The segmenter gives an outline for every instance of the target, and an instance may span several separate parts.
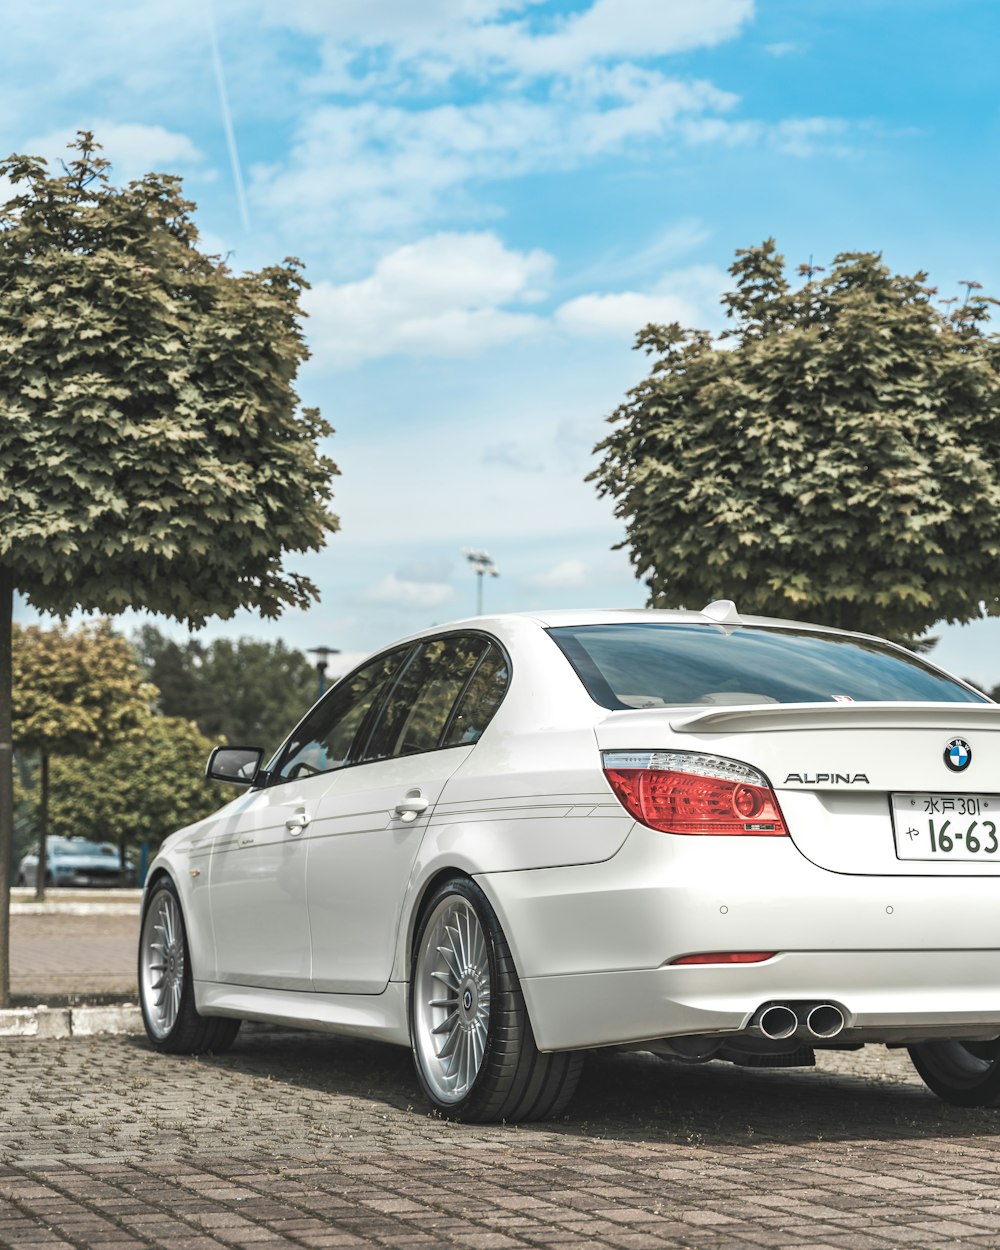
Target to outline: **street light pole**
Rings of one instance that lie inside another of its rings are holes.
[[[499,572],[488,553],[480,549],[464,548],[463,553],[465,557],[473,567],[477,577],[477,615],[483,615],[483,577],[488,574],[492,577],[499,577]]]
[[[326,687],[325,678],[329,657],[340,653],[338,649],[327,647],[308,648],[308,653],[318,656],[315,665],[318,676],[318,697],[322,697]]]

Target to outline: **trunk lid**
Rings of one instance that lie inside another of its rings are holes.
[[[670,708],[612,712],[595,728],[600,750],[678,750],[717,755],[747,763],[764,773],[774,789],[794,844],[807,859],[829,871],[854,874],[903,875],[1000,875],[1000,704],[826,703]]]

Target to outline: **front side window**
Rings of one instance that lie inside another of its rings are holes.
[[[296,729],[281,754],[273,773],[277,779],[287,780],[338,769],[350,761],[354,742],[367,717],[400,669],[413,647],[405,646],[380,656],[337,684]]]
[[[609,708],[640,708],[700,704],[899,701],[904,702],[990,702],[985,698],[917,658],[878,641],[835,634],[821,634],[794,627],[780,628],[627,622],[612,624],[551,628],[548,632],[566,656],[595,701]]]

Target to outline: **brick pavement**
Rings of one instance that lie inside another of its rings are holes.
[[[996,1185],[1000,1112],[951,1109],[926,1093],[902,1054],[879,1049],[820,1056],[817,1071],[741,1070],[728,1065],[673,1066],[643,1055],[593,1055],[569,1113],[554,1124],[513,1127],[455,1126],[426,1113],[405,1052],[373,1043],[245,1025],[232,1053],[199,1059],[159,1057],[138,1037],[0,1040],[0,1248],[179,1249],[336,1246],[593,1247],[717,1250],[780,1246],[808,1250],[879,1250],[884,1247],[981,1248],[1000,1246],[1000,1196]],[[134,991],[135,916],[18,915],[12,918],[12,963],[30,994],[89,983],[104,991],[119,976]]]
[[[483,1250],[523,1247],[681,1247],[714,1250],[783,1245],[803,1250],[873,1250],[877,1247],[995,1247],[1000,1241],[1000,1197],[996,1186],[1000,1112],[952,1110],[925,1093],[902,1056],[879,1049],[824,1060],[820,1071],[742,1070],[726,1065],[672,1066],[642,1055],[592,1056],[571,1112],[553,1124],[515,1127],[456,1126],[429,1115],[420,1099],[406,1052],[374,1043],[246,1026],[231,1053],[214,1058],[167,1058],[152,1053],[139,1038],[0,1042],[0,1247],[214,1250],[218,1247],[460,1246]]]
[[[17,1001],[77,1000],[98,997],[133,997],[136,993],[136,954],[139,892],[48,890],[45,911],[35,911],[32,891],[16,890],[12,892],[11,938],[11,995]]]

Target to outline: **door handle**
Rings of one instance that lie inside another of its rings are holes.
[[[407,792],[394,809],[394,814],[401,820],[405,822],[413,822],[417,816],[422,814],[429,808],[429,802],[420,789],[416,788]]]
[[[309,824],[311,819],[303,809],[297,812],[285,822],[286,829],[291,836],[298,836]]]

